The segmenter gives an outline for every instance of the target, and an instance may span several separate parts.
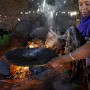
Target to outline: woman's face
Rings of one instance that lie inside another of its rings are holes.
[[[78,0],[79,6],[79,10],[83,17],[87,17],[90,16],[90,0]]]

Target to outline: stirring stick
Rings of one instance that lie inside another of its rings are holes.
[[[41,64],[43,65],[34,65],[34,67],[46,66],[46,64]]]

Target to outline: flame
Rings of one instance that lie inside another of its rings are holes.
[[[49,45],[49,44],[45,44],[45,47],[48,48],[54,48]]]
[[[41,40],[38,39],[32,42],[28,42],[29,49],[30,48],[36,48],[41,47],[45,47],[44,42]]]
[[[10,65],[10,73],[12,78],[15,79],[25,78],[29,76],[30,75],[30,71],[28,66],[26,67],[13,65]]]
[[[46,40],[45,42],[41,41],[43,40],[35,39],[36,40],[32,42],[28,42],[29,49],[30,48],[38,48],[43,47],[51,49],[56,50],[56,53],[62,55],[64,54],[64,50],[63,49],[59,49],[58,45],[55,44],[54,46],[52,41],[50,41]],[[56,41],[56,43],[57,43],[57,42]],[[59,43],[58,42],[58,44],[59,44]]]
[[[29,66],[25,67],[22,66],[10,65],[10,69],[11,77],[14,79],[20,79],[28,77],[31,73],[29,69]],[[50,48],[54,48],[49,45],[53,43],[48,44],[50,43],[44,42],[44,44],[42,40],[35,40],[37,41],[29,42],[28,43],[29,48],[34,48],[41,47]]]
[[[44,42],[41,40],[38,39],[32,42],[28,42],[29,49],[30,48],[37,48],[41,47],[50,48],[54,48],[50,46],[52,45],[47,44],[49,43]]]
[[[29,46],[29,48],[34,48],[38,47],[38,44],[36,44],[33,42],[28,42]]]
[[[10,64],[10,69],[11,77],[14,79],[19,79],[28,77],[31,73],[28,66],[26,67],[21,66],[17,66],[12,64],[11,66]],[[28,44],[29,48],[33,48],[42,47],[46,47],[42,40],[36,39],[38,40],[36,40],[32,42],[28,42]]]

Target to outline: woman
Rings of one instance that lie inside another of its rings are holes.
[[[79,26],[77,28],[81,34],[82,36],[86,37],[90,37],[90,0],[79,0],[79,10],[81,14],[81,22]]]
[[[83,59],[90,56],[90,48],[89,50],[90,46],[90,42],[88,42],[76,50],[72,52],[61,57],[54,58],[54,59],[50,61],[47,65],[47,67],[51,67],[55,69],[56,70],[61,72],[65,70],[64,63],[72,61],[76,62],[81,59],[85,60],[87,59]],[[90,0],[78,0],[80,15],[81,13],[81,20],[80,24],[76,27],[81,35],[82,37],[86,39],[86,41],[88,41],[90,36]],[[79,65],[78,63],[78,66],[80,69],[81,67]],[[79,71],[77,69],[79,68],[75,69],[75,70]],[[75,64],[76,65],[77,67],[77,64]],[[82,66],[83,67],[86,65]],[[85,71],[84,69],[83,71]],[[79,73],[81,73],[80,71]],[[59,89],[61,90],[61,88]],[[83,74],[84,76],[84,73]]]

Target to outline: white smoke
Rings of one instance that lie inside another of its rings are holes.
[[[57,17],[57,12],[58,14],[57,9],[57,8],[61,9],[59,8],[63,7],[65,1],[61,0],[55,0],[55,4],[54,5],[50,4],[48,4],[47,0],[43,0],[43,1],[39,7],[38,8],[37,12],[40,13],[44,13],[45,17],[47,18],[47,22],[49,27],[53,27],[55,23],[54,21],[54,17],[55,13]]]
[[[53,16],[55,12],[56,8],[56,6],[51,5],[46,2],[46,0],[44,0],[41,5],[41,7],[39,7],[37,11],[45,14],[46,18],[47,18],[47,22],[50,27],[52,27],[54,24]]]

